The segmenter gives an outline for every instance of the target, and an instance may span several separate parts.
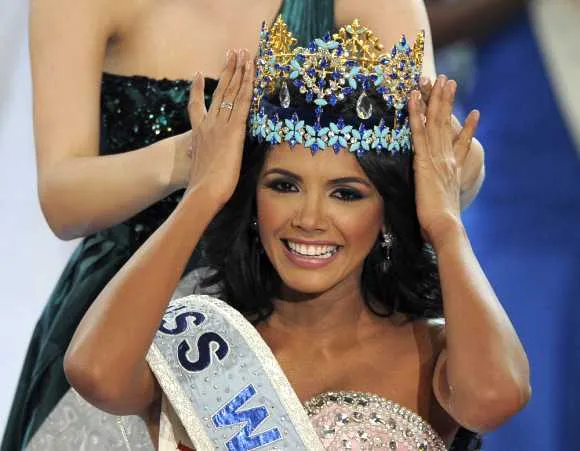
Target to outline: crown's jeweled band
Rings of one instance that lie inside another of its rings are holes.
[[[322,39],[316,39],[307,48],[295,47],[296,41],[280,16],[268,31],[264,25],[261,32],[250,121],[252,135],[271,144],[287,142],[292,146],[300,143],[314,152],[328,148],[338,151],[343,148],[359,154],[372,150],[394,152],[412,150],[406,105],[409,93],[417,87],[422,68],[424,49],[424,32],[419,33],[412,48],[404,36],[390,53],[382,53],[383,47],[372,32],[355,21],[332,36],[328,34]],[[355,92],[359,94],[356,104],[356,115],[360,121],[356,124],[348,124],[340,117],[329,120],[323,116]],[[303,118],[293,110],[289,84],[296,88],[292,90],[305,98],[306,103],[313,103],[314,118]],[[393,110],[393,124],[387,124],[383,118],[373,118],[373,104],[366,94],[371,92],[383,98],[387,110]],[[279,104],[275,105],[272,101],[277,93]]]
[[[270,118],[263,112],[253,114],[252,121],[252,134],[261,141],[265,141],[273,145],[288,142],[292,147],[297,144],[301,144],[313,152],[330,148],[337,152],[344,148],[361,155],[369,150],[393,152],[406,151],[411,150],[410,131],[409,127],[406,123],[396,128],[386,127],[383,120],[378,126],[374,126],[367,129],[362,122],[357,129],[350,125],[346,125],[343,120],[329,123],[328,127],[321,127],[317,122],[313,126],[308,125],[295,114],[290,119]]]

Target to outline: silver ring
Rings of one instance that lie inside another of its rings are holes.
[[[223,101],[220,105],[219,109],[225,108],[231,110],[233,110],[233,103],[225,101]]]

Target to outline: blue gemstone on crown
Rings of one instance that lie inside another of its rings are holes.
[[[337,151],[344,148],[359,155],[371,150],[395,152],[411,150],[407,113],[405,109],[408,93],[417,87],[422,65],[424,46],[424,34],[420,33],[412,47],[404,36],[386,55],[373,33],[356,21],[332,35],[328,33],[320,39],[316,39],[306,47],[298,47],[282,18],[278,18],[269,30],[263,23],[256,65],[256,78],[249,122],[252,135],[271,144],[276,144],[286,140],[291,146],[302,143],[314,153],[327,147]],[[358,98],[353,121],[364,120],[368,125],[367,129],[362,122],[347,124],[341,116],[335,123],[332,119],[332,110],[324,114],[326,107],[336,107],[350,97],[356,90]],[[386,108],[400,110],[394,116],[394,124],[373,124],[379,114],[373,112],[373,102],[368,98],[378,93]],[[300,111],[290,109],[290,97],[288,89],[288,80],[297,90],[291,94],[293,106],[295,96],[302,96],[310,106],[305,106],[304,119]],[[264,113],[263,102],[268,102],[268,113]],[[304,121],[309,116],[310,125]],[[282,120],[275,116],[279,113]],[[280,101],[272,103],[270,99]]]

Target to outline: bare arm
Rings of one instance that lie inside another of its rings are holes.
[[[117,414],[141,414],[154,402],[157,395],[157,385],[144,359],[163,315],[185,267],[202,234],[211,220],[233,193],[239,176],[246,121],[251,96],[253,68],[251,64],[236,66],[236,58],[230,57],[216,90],[210,111],[200,124],[192,124],[195,131],[193,158],[190,177],[192,183],[178,206],[162,226],[154,233],[113,278],[91,306],[78,327],[66,353],[64,365],[68,380],[82,396],[99,408]],[[191,117],[202,118],[206,116],[203,98],[203,78],[198,74],[192,87]],[[223,99],[234,102],[235,106],[230,118],[228,109],[218,109]],[[248,55],[243,55],[237,60],[245,62]]]
[[[429,80],[434,81],[436,72],[430,24],[424,0],[367,0],[360,2],[353,0],[338,0],[335,2],[337,23],[341,26],[351,22],[355,18],[359,18],[361,23],[373,30],[386,47],[393,45],[399,40],[402,33],[412,40],[420,30],[425,30],[425,49],[423,73]],[[462,208],[467,207],[477,195],[485,177],[484,162],[484,148],[477,139],[472,139],[469,154],[464,163],[462,174]],[[454,115],[453,120],[455,134],[461,130],[461,125]],[[427,95],[425,101],[429,100]]]
[[[462,0],[458,1],[438,0],[426,0],[427,8],[430,21],[433,39],[436,49],[461,40],[477,40],[487,36],[521,10],[526,4],[528,0]]]
[[[531,393],[529,381],[529,366],[526,355],[511,322],[484,273],[474,253],[461,223],[449,223],[446,235],[442,233],[434,244],[438,260],[446,324],[446,348],[439,357],[434,380],[434,390],[441,405],[464,426],[472,430],[483,432],[495,429],[526,405]]]
[[[484,431],[495,428],[525,406],[530,395],[529,368],[526,355],[514,329],[477,260],[472,250],[460,217],[460,167],[469,150],[469,143],[476,128],[479,116],[477,112],[470,113],[458,138],[454,141],[451,120],[456,83],[439,76],[429,102],[425,124],[418,109],[418,92],[409,103],[415,153],[413,166],[415,175],[417,213],[422,230],[433,246],[437,256],[446,324],[447,345],[438,359],[433,380],[433,389],[439,403],[459,424],[475,431]]]
[[[187,167],[182,155],[186,155],[189,133],[161,141],[144,149],[113,156],[99,156],[100,83],[103,61],[108,40],[118,31],[123,2],[83,0],[32,0],[30,11],[30,48],[34,98],[34,116],[39,194],[42,209],[51,228],[61,239],[69,239],[88,234],[121,222],[184,185],[187,179]]]
[[[65,362],[65,372],[70,383],[86,399],[97,407],[115,414],[142,414],[157,397],[156,383],[146,362],[145,357],[164,313],[186,265],[203,232],[217,211],[215,202],[210,192],[200,189],[189,191],[169,218],[132,257],[100,294],[79,325],[66,353]]]

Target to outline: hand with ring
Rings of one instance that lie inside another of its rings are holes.
[[[235,190],[239,177],[243,147],[246,133],[246,123],[253,89],[254,67],[247,50],[227,51],[225,65],[208,111],[206,111],[204,100],[204,80],[199,72],[193,79],[188,109],[192,127],[192,158],[188,190],[203,186],[222,205],[227,202]]]

